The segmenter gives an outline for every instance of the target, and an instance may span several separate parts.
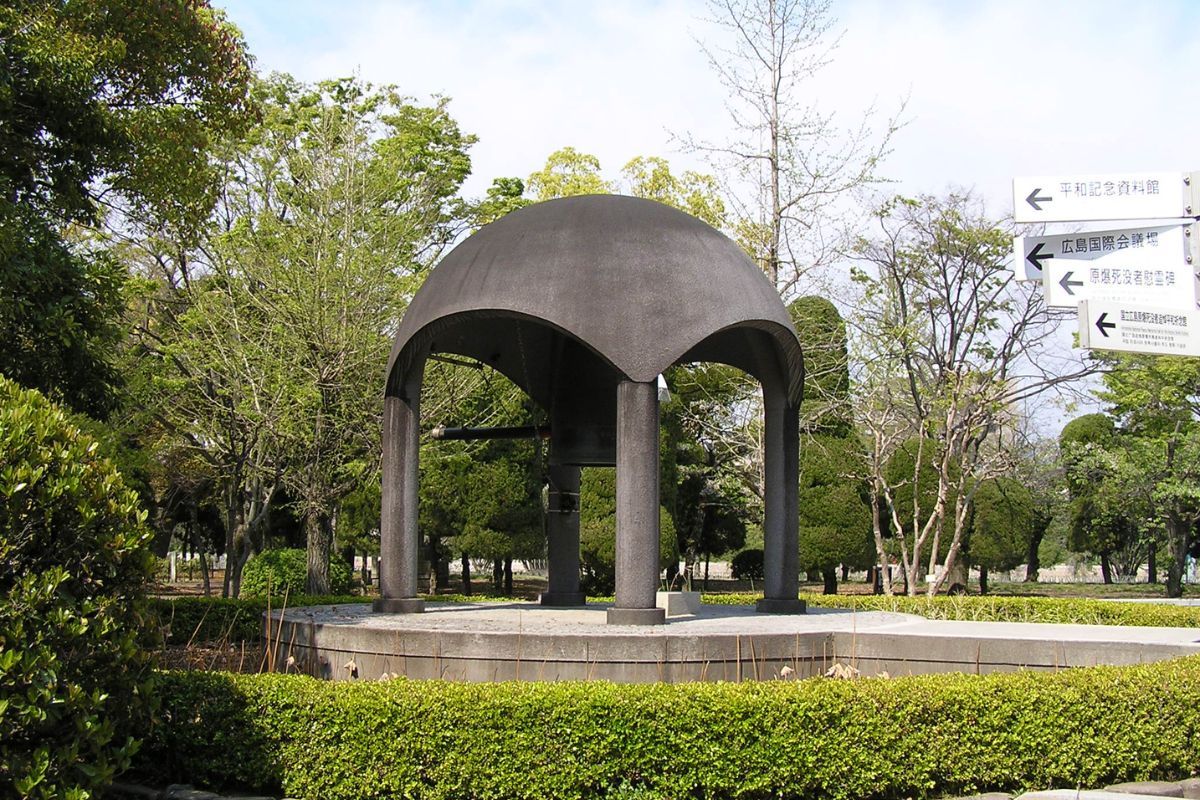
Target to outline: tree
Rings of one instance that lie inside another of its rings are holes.
[[[1072,483],[1072,547],[1085,548],[1111,560],[1114,553],[1129,552],[1134,556],[1124,566],[1127,574],[1134,574],[1160,535],[1165,538],[1169,557],[1166,590],[1168,597],[1182,596],[1182,579],[1188,555],[1196,549],[1196,527],[1200,522],[1200,470],[1196,460],[1200,455],[1200,433],[1194,423],[1179,422],[1166,433],[1136,433],[1114,430],[1106,437],[1089,440],[1069,428],[1082,420],[1075,420],[1063,430],[1063,458]],[[1111,579],[1106,568],[1106,581]]]
[[[1110,368],[1104,375],[1104,386],[1098,395],[1121,422],[1122,432],[1133,439],[1128,443],[1142,474],[1138,487],[1151,487],[1150,506],[1159,532],[1165,535],[1168,557],[1167,595],[1173,597],[1181,596],[1183,574],[1188,554],[1196,550],[1198,545],[1196,507],[1200,489],[1194,469],[1198,420],[1200,416],[1200,366],[1195,358],[1121,354],[1104,354],[1099,361]]]
[[[980,482],[1010,471],[1014,457],[1002,438],[1015,422],[1014,408],[1020,403],[1094,371],[1094,367],[1064,361],[1048,345],[1058,322],[1046,307],[1039,287],[1016,283],[1008,266],[1012,238],[990,221],[971,197],[953,194],[945,198],[893,199],[879,213],[880,234],[858,242],[852,276],[861,293],[853,320],[856,359],[863,365],[856,385],[858,422],[867,435],[876,545],[881,561],[887,557],[884,534],[891,530],[910,594],[915,594],[922,575],[933,574],[927,590],[935,594],[949,577],[963,547],[972,499]],[[908,470],[893,466],[893,455],[906,446]],[[906,486],[912,489],[908,497],[899,496]],[[885,569],[885,591],[892,591]]]
[[[1118,466],[1113,457],[1116,452],[1116,430],[1112,419],[1103,414],[1093,413],[1076,418],[1065,425],[1059,436],[1060,456],[1065,470],[1070,501],[1069,544],[1073,551],[1094,553],[1100,557],[1103,580],[1106,584],[1113,582],[1112,558],[1114,553],[1132,543],[1138,536],[1137,524],[1121,488],[1115,481]]]
[[[0,199],[0,335],[7,344],[0,351],[0,373],[27,387],[36,389],[77,411],[105,420],[117,404],[118,373],[112,364],[122,330],[119,321],[123,306],[124,267],[104,252],[87,253],[67,243],[54,225],[27,207],[11,205]]]
[[[815,296],[804,296],[789,303],[788,310],[799,337],[804,355],[805,373],[805,395],[801,410],[801,427],[803,431],[837,436],[849,434],[854,420],[850,406],[850,386],[848,344],[846,326],[836,307],[827,299]]]
[[[865,451],[855,437],[847,435],[818,435],[808,437],[802,442],[799,502],[800,514],[800,563],[802,568],[821,571],[825,594],[837,594],[837,567],[868,568],[874,563],[874,550],[871,534],[871,517],[865,471]]]
[[[672,517],[678,552],[684,558],[686,574],[691,575],[695,564],[704,559],[703,585],[706,589],[711,557],[740,549],[745,545],[748,498],[744,489],[733,475],[717,469],[713,453],[702,448],[694,451],[678,465],[676,471],[676,495],[674,499]]]
[[[828,595],[837,593],[837,568],[865,568],[871,566],[873,549],[871,541],[865,451],[853,430],[846,325],[833,303],[816,295],[797,298],[788,307],[805,355],[805,400],[801,408],[801,430],[808,435],[802,440],[800,459],[800,549],[802,567],[821,572],[825,591]]]
[[[470,210],[470,215],[476,229],[533,202],[524,196],[526,186],[519,178],[503,177],[494,179],[492,184],[487,190],[484,198],[476,202]]]
[[[311,593],[325,593],[337,504],[372,470],[378,455],[380,382],[390,345],[388,335],[425,272],[457,232],[463,210],[456,194],[471,165],[466,152],[474,140],[460,131],[443,101],[421,107],[395,90],[348,79],[307,86],[281,75],[255,88],[263,118],[244,142],[229,142],[221,167],[226,177],[220,201],[197,249],[181,250],[179,241],[153,240],[143,243],[148,275],[156,279],[151,309],[139,329],[139,345],[164,368],[156,379],[180,403],[167,406],[166,427],[208,457],[221,485],[226,508],[227,548],[231,562],[225,590],[236,592],[237,571],[254,550],[273,497],[285,485],[307,530]]]
[[[580,506],[580,534],[583,575],[582,588],[588,593],[594,595],[609,595],[615,587],[615,566],[616,562],[615,543],[616,505],[615,472],[612,468],[583,468],[581,475]],[[678,559],[673,519],[667,509],[660,505],[660,570]]]
[[[526,188],[538,202],[557,198],[590,194],[610,194],[614,187],[600,176],[600,161],[596,156],[580,152],[568,146],[551,153],[542,169],[531,174],[526,183]]]
[[[721,37],[718,44],[700,45],[729,97],[726,105],[735,134],[726,143],[699,142],[687,137],[688,146],[709,156],[724,182],[736,219],[737,236],[783,295],[790,294],[801,278],[805,267],[822,265],[833,251],[828,242],[829,213],[853,190],[878,181],[877,167],[889,149],[891,136],[898,128],[895,120],[888,121],[881,136],[871,130],[872,109],[867,112],[857,127],[841,128],[832,113],[821,111],[807,99],[806,83],[829,63],[837,44],[828,0],[709,0],[710,20]]]
[[[187,208],[202,219],[212,186],[205,144],[214,130],[243,129],[249,108],[247,90],[253,75],[238,31],[204,0],[186,4],[107,0],[66,3],[33,0],[0,8],[0,38],[5,42],[0,73],[0,118],[0,194],[7,203],[32,208],[40,217],[62,221],[94,221],[100,204],[114,203],[115,195],[132,204],[160,211]]]
[[[208,163],[208,147],[213,131],[242,131],[248,119],[249,60],[237,31],[205,1],[185,4],[104,0],[64,3],[35,0],[0,7],[0,221],[0,337],[9,344],[0,355],[0,371],[23,384],[43,390],[78,411],[105,418],[117,406],[115,359],[125,274],[104,240],[86,236],[78,225],[97,225],[106,215],[130,226],[134,217],[183,228],[209,213],[216,178]]]
[[[1020,481],[1013,477],[1003,476],[984,481],[975,493],[968,536],[970,561],[980,568],[980,593],[987,594],[988,570],[1011,570],[1027,557],[1030,541],[1039,525],[1043,530],[1050,520],[1039,513],[1033,493]]]
[[[726,220],[726,211],[716,180],[710,175],[688,170],[678,177],[671,172],[669,163],[665,158],[636,156],[626,163],[622,170],[622,188],[631,196],[654,200],[679,209],[696,217],[718,229],[724,228]]]

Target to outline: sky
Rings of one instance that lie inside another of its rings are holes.
[[[881,170],[901,192],[940,193],[951,187],[974,188],[997,216],[1011,211],[1011,179],[1016,176],[1199,169],[1200,103],[1192,66],[1200,63],[1200,1],[1162,0],[1140,3],[1099,0],[833,0],[832,11],[841,39],[831,64],[811,82],[801,100],[854,126],[873,105],[880,125],[907,100],[892,152]],[[374,83],[390,83],[420,100],[443,94],[463,129],[478,136],[467,194],[480,195],[496,176],[526,176],[541,166],[550,152],[567,145],[597,155],[610,178],[634,155],[661,155],[682,167],[705,169],[697,155],[680,152],[682,136],[721,141],[731,131],[723,91],[696,41],[719,42],[702,0],[235,0],[214,0],[242,30],[261,71],[284,71],[306,81],[355,74]]]
[[[804,87],[797,101],[852,128],[874,107],[877,128],[899,112],[904,123],[881,170],[896,192],[941,194],[952,189],[974,189],[997,219],[1012,212],[1012,178],[1030,176],[1200,170],[1200,85],[1193,74],[1200,58],[1200,0],[830,0],[839,41],[830,64]],[[727,141],[732,130],[725,94],[698,43],[721,44],[702,0],[214,0],[242,30],[262,72],[285,71],[304,81],[355,75],[374,83],[388,83],[423,102],[435,95],[451,97],[450,110],[464,130],[477,136],[466,196],[480,197],[496,176],[528,177],[550,153],[567,145],[599,157],[607,178],[616,178],[623,163],[638,155],[667,157],[675,170],[708,168],[700,156],[683,150],[681,139]],[[1044,414],[1055,431],[1070,409]],[[1073,326],[1064,325],[1058,347],[1069,351]]]

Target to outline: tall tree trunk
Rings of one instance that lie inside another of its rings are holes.
[[[988,592],[988,568],[983,565],[979,565],[979,586],[981,595],[986,595]]]
[[[333,542],[332,528],[328,515],[315,511],[309,511],[305,516],[307,565],[306,592],[311,595],[330,595],[329,567]]]
[[[461,570],[462,588],[464,595],[470,596],[472,592],[470,561],[468,555],[463,554],[461,558]]]
[[[838,586],[837,567],[831,566],[822,570],[822,575],[824,584],[823,591],[824,595],[836,595]]]
[[[504,559],[504,592],[505,596],[511,597],[513,593],[513,575],[512,566],[513,560],[511,556]]]
[[[1167,574],[1166,594],[1168,598],[1178,598],[1182,596],[1183,586],[1182,581],[1185,568],[1188,549],[1188,542],[1189,524],[1177,514],[1171,512],[1168,516],[1166,527],[1169,559]]]
[[[1148,584],[1158,584],[1157,565],[1157,543],[1151,542],[1148,552],[1147,562],[1148,576]]]
[[[848,582],[849,578],[850,568],[846,563],[841,566],[841,580],[843,583]]]
[[[235,579],[235,563],[237,559],[236,544],[237,540],[236,533],[238,526],[238,513],[241,507],[240,498],[236,494],[233,486],[234,480],[230,479],[222,491],[225,507],[225,552],[226,566],[224,571],[222,589],[222,598],[236,597],[239,587]]]
[[[210,580],[210,571],[205,552],[201,551],[199,555],[202,578],[204,597],[212,597],[212,590]]]
[[[1102,575],[1104,584],[1112,584],[1112,572],[1110,559],[1108,553],[1104,553],[1100,556]]]
[[[705,555],[703,580],[702,587],[704,591],[708,591],[709,572],[710,562],[710,556],[706,553]]]
[[[1031,536],[1027,550],[1025,582],[1038,582],[1039,578],[1040,562],[1039,552],[1041,543],[1044,537],[1045,528],[1040,525],[1036,527],[1034,535]]]
[[[189,513],[190,519],[187,526],[189,543],[193,553],[199,554],[204,596],[211,597],[211,586],[209,572],[203,546],[198,540],[198,509],[194,499],[189,505]]]

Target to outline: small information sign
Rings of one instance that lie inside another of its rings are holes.
[[[1015,237],[1013,241],[1014,255],[1014,271],[1017,280],[1043,281],[1043,267],[1049,264],[1058,264],[1065,260],[1095,262],[1118,254],[1126,263],[1143,265],[1178,259],[1185,261],[1191,254],[1196,232],[1177,224],[1173,225],[1066,233],[1051,235]]]
[[[1104,301],[1085,300],[1079,303],[1078,308],[1080,346],[1085,348],[1162,355],[1200,356],[1200,311],[1131,305]]]
[[[1131,172],[1127,173],[1093,175],[1022,177],[1013,180],[1014,220],[1019,223],[1141,219],[1165,219],[1200,216],[1200,197],[1196,190],[1200,173],[1162,172]]]

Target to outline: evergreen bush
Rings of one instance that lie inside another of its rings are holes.
[[[307,577],[307,555],[305,549],[293,548],[266,549],[248,561],[243,571],[240,590],[243,597],[264,597],[269,594],[281,596],[285,594],[298,595],[304,591]],[[351,572],[349,567],[342,559],[332,558],[329,566],[330,593],[334,595],[344,595],[349,593],[351,585]]]
[[[125,767],[138,746],[132,735],[148,708],[150,668],[143,632],[151,630],[144,593],[154,567],[144,513],[112,464],[98,454],[98,444],[72,424],[66,413],[41,396],[0,377],[0,785],[2,794],[27,798],[89,798]]]
[[[764,551],[758,547],[743,550],[735,555],[731,562],[731,575],[736,580],[751,580],[762,581],[764,577]]]
[[[1058,673],[956,674],[883,679],[629,685],[594,682],[471,684],[438,681],[324,682],[302,676],[175,673],[165,675],[167,707],[139,762],[148,780],[160,784],[183,780],[208,787],[337,800],[401,797],[442,798],[592,798],[618,795],[656,798],[922,798],[1052,786],[1087,786],[1134,779],[1176,778],[1200,771],[1200,657],[1148,665],[1070,669]]]

